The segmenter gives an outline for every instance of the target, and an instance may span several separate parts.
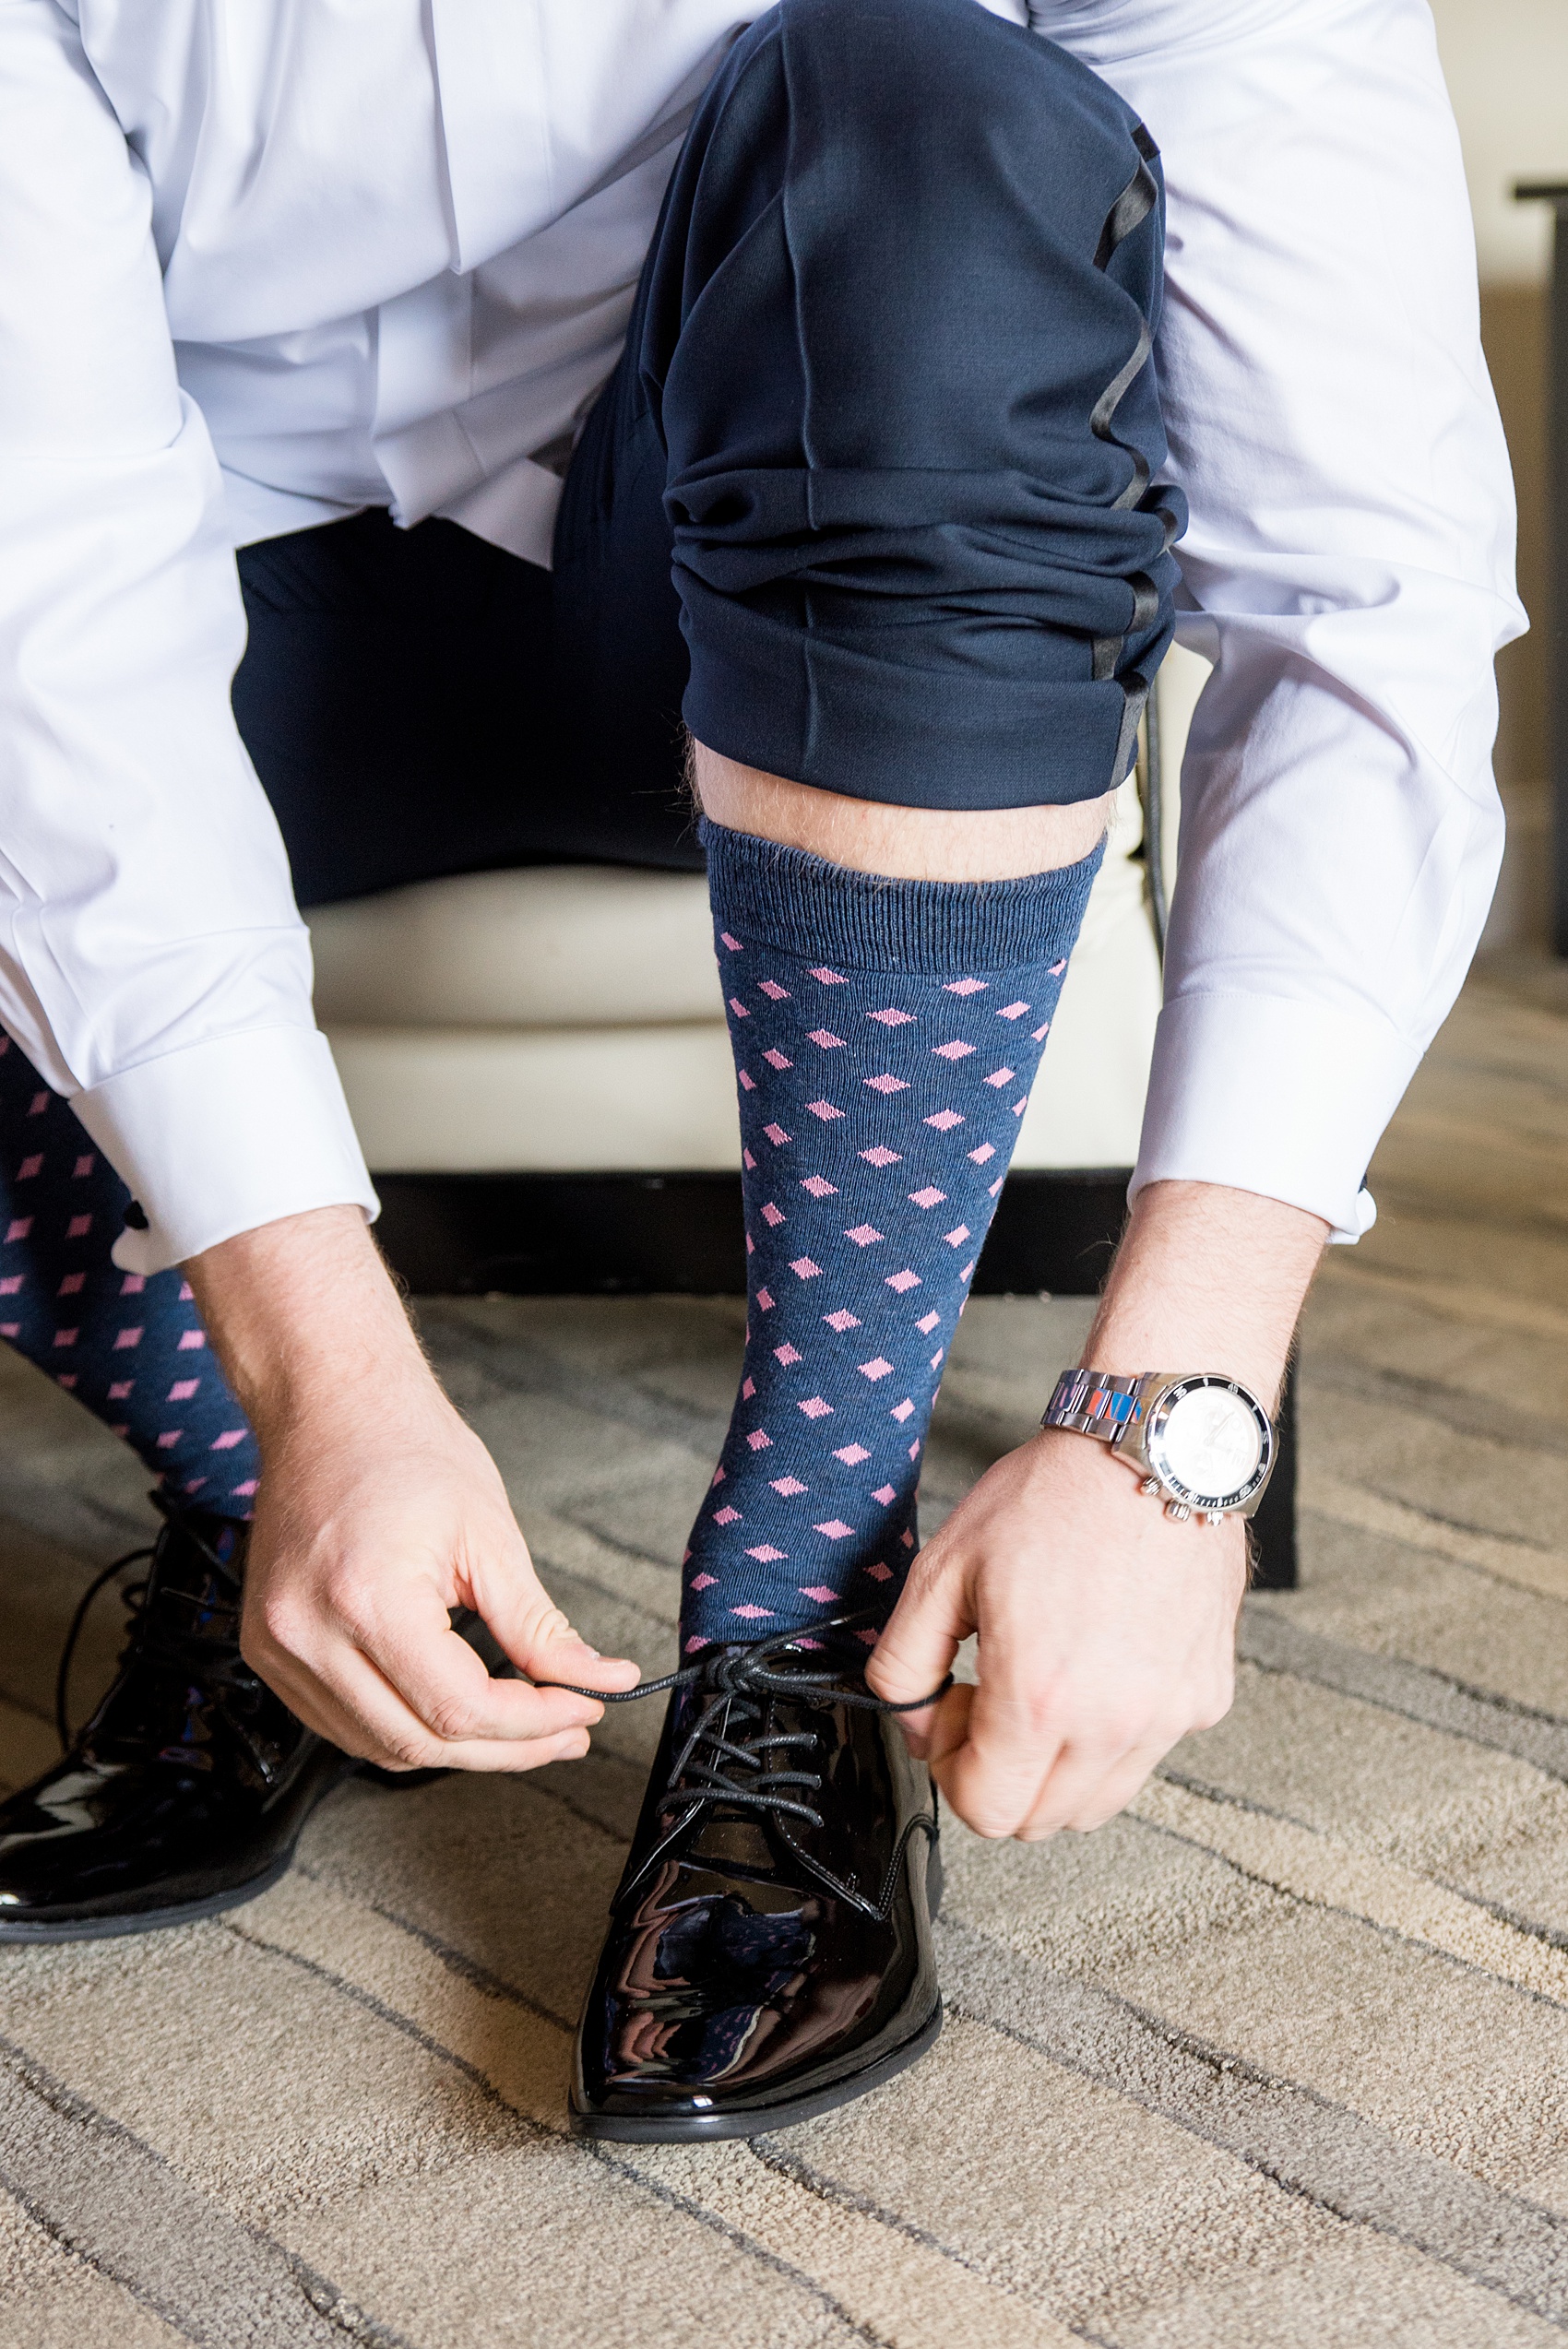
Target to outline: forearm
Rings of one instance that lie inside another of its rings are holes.
[[[356,1206],[326,1206],[239,1234],[193,1258],[185,1266],[216,1352],[265,1449],[302,1415],[319,1411],[339,1422],[362,1411],[373,1413],[420,1390],[434,1393],[434,1379],[382,1259]]]
[[[1324,1219],[1274,1199],[1209,1182],[1161,1181],[1140,1191],[1082,1358],[1085,1366],[1118,1372],[1148,1370],[1225,1370],[1241,1381],[1271,1407],[1277,1396],[1297,1322],[1329,1231]]]

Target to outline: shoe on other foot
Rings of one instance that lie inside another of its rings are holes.
[[[346,1754],[307,1730],[244,1662],[237,1641],[247,1527],[194,1511],[169,1512],[153,1547],[109,1568],[83,1598],[61,1663],[58,1709],[65,1758],[30,1785],[0,1803],[0,1942],[51,1942],[125,1934],[205,1917],[255,1896],[286,1870],[303,1825],[318,1800],[356,1766]],[[147,1577],[125,1593],[133,1614],[116,1679],[81,1731],[68,1737],[64,1715],[66,1667],[88,1605],[104,1581],[142,1556],[148,1560]]]
[[[598,2139],[662,2142],[743,2137],[789,2126],[841,2106],[897,2074],[934,2043],[942,2018],[931,1930],[941,1885],[935,1796],[927,1774],[863,1679],[864,1648],[848,1619],[760,1643],[716,1645],[677,1676],[643,1809],[579,2030],[571,2109],[573,2133]]]

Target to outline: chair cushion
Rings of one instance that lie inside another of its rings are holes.
[[[445,879],[313,912],[318,1017],[328,1033],[368,1162],[377,1172],[685,1170],[736,1165],[739,1148],[734,1087],[703,876],[571,865]],[[1051,1168],[1130,1166],[1135,1157],[1159,998],[1159,970],[1145,901],[1136,786],[1124,787],[1110,851],[1096,882],[1016,1156],[1017,1165]]]
[[[321,1025],[463,1027],[572,1027],[722,1019],[705,876],[605,866],[556,866],[441,879],[313,911],[308,918],[315,962],[315,1004]]]

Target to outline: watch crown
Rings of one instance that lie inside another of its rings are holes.
[[[1141,1493],[1146,1497],[1157,1497],[1162,1489],[1158,1479],[1151,1476],[1143,1480],[1139,1489]]]
[[[1186,1522],[1192,1515],[1192,1511],[1188,1504],[1173,1499],[1167,1501],[1164,1513],[1174,1522]]]

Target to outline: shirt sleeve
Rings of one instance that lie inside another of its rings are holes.
[[[243,1229],[323,1204],[376,1204],[327,1043],[314,1024],[308,937],[294,906],[282,839],[234,728],[228,688],[244,644],[244,618],[215,458],[201,415],[178,389],[144,174],[84,57],[75,26],[53,0],[0,0],[0,1020],[74,1110],[143,1205],[149,1227],[118,1242],[116,1256],[133,1270],[157,1271]]]
[[[1178,635],[1216,665],[1199,703],[1182,770],[1180,855],[1152,1077],[1134,1189],[1168,1177],[1209,1180],[1276,1196],[1325,1217],[1338,1240],[1354,1240],[1373,1219],[1362,1177],[1375,1145],[1464,979],[1496,883],[1503,825],[1490,764],[1496,720],[1493,657],[1525,624],[1513,587],[1514,504],[1507,455],[1481,352],[1472,230],[1458,143],[1425,0],[1111,0],[1102,8],[1047,0],[1034,21],[1093,65],[1138,109],[1162,150],[1170,202],[1166,304],[1156,348],[1176,477],[1190,499]]]

